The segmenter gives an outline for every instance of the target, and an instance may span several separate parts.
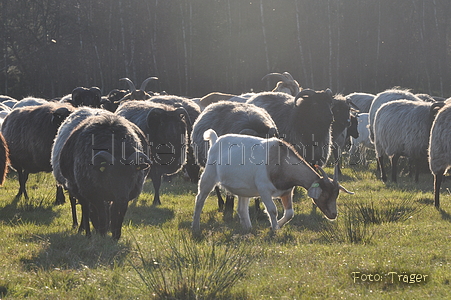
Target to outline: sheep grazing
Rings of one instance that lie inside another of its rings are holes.
[[[374,142],[374,132],[373,128],[375,116],[378,110],[383,104],[392,101],[405,99],[403,100],[420,101],[422,100],[407,90],[403,90],[398,88],[393,88],[395,89],[390,89],[380,93],[376,95],[371,105],[369,112],[369,125],[368,125],[370,136],[369,136],[371,141]]]
[[[355,92],[356,93],[347,94],[346,99],[354,104],[356,109],[361,113],[368,113],[372,103],[375,97],[375,95],[367,93],[363,93]]]
[[[381,177],[384,182],[387,178],[383,165],[383,154],[385,154],[390,158],[392,169],[392,181],[397,182],[397,163],[400,156],[405,156],[416,163],[415,181],[418,182],[419,178],[419,166],[421,161],[426,161],[430,130],[436,113],[444,104],[443,102],[435,103],[421,101],[397,100],[383,104],[377,112],[374,121],[374,139],[376,154],[381,171]]]
[[[86,88],[84,87],[78,87],[73,90],[71,94],[64,97],[59,102],[65,103],[69,103],[75,107],[87,106],[97,108],[101,107],[101,90],[97,87]]]
[[[27,198],[26,184],[29,173],[48,172],[52,172],[52,167],[50,163],[51,150],[55,136],[60,125],[76,108],[68,104],[49,102],[39,106],[31,106],[14,109],[5,119],[2,128],[2,132],[9,148],[9,154],[11,165],[17,172],[20,186],[17,198],[23,195]],[[57,190],[57,194],[62,192]],[[61,204],[60,201],[55,204]]]
[[[191,146],[191,135],[192,127],[201,112],[199,106],[191,100],[187,98],[178,96],[170,95],[156,95],[158,96],[153,96],[149,99],[147,101],[154,103],[160,103],[171,106],[175,108],[184,108],[188,114],[189,118],[185,118],[186,124],[189,126],[187,127],[188,133],[188,146],[187,161],[185,165],[185,169],[191,181],[192,182],[197,184],[199,177],[200,168],[196,163],[192,147]]]
[[[245,134],[262,137],[277,137],[278,133],[276,125],[266,110],[250,104],[226,101],[222,101],[210,105],[200,114],[193,126],[193,130],[191,136],[192,141],[197,164],[204,168],[207,157],[208,143],[204,141],[203,136],[204,132],[208,129],[213,129],[220,136],[230,133]],[[233,211],[233,198],[228,196],[226,202],[226,211]],[[218,205],[221,210],[224,208],[224,202],[221,197],[218,188],[215,189],[218,196]]]
[[[61,149],[72,132],[80,123],[89,117],[105,114],[111,114],[111,113],[102,109],[85,107],[82,107],[77,110],[68,116],[61,125],[58,130],[54,141],[51,153],[51,158],[52,172],[59,187],[56,202],[59,203],[64,203],[64,199],[63,188],[67,190],[67,185],[66,180],[61,173],[60,162],[60,157]],[[73,228],[77,228],[78,224],[76,210],[76,200],[73,195],[69,194],[69,197],[71,204],[73,223]]]
[[[200,233],[200,214],[206,199],[215,185],[220,184],[231,193],[238,196],[238,212],[241,223],[245,230],[249,230],[251,226],[248,207],[250,197],[260,196],[265,206],[273,230],[278,229],[291,220],[294,214],[292,203],[293,191],[295,186],[301,186],[308,190],[308,194],[328,219],[336,219],[337,215],[336,200],[340,190],[350,193],[338,183],[336,172],[333,181],[329,179],[324,171],[319,167],[322,177],[287,143],[277,138],[268,139],[243,135],[229,134],[218,137],[212,129],[205,131],[204,138],[210,141],[210,147],[205,170],[200,179],[197,194],[192,226],[194,233]],[[284,216],[277,221],[277,209],[271,198],[280,197],[284,208]]]
[[[86,118],[73,130],[61,149],[59,162],[61,173],[65,180],[69,193],[79,200],[82,207],[82,215],[81,228],[85,230],[87,236],[91,235],[89,221],[91,220],[94,227],[101,235],[106,235],[108,228],[111,229],[113,239],[118,240],[121,236],[121,226],[128,207],[128,202],[138,197],[141,192],[151,162],[145,153],[146,143],[145,136],[139,128],[124,118],[108,113]]]
[[[151,157],[154,164],[150,173],[155,192],[153,203],[155,205],[161,204],[160,193],[161,180],[163,175],[170,175],[179,172],[186,163],[186,158],[189,144],[188,141],[188,131],[191,126],[187,111],[183,107],[175,108],[165,104],[146,101],[132,101],[123,102],[116,112],[117,115],[124,117],[139,127],[147,137],[151,151]]]
[[[438,210],[440,206],[440,189],[444,176],[444,175],[451,166],[451,148],[451,131],[449,127],[451,123],[451,102],[447,100],[444,106],[437,114],[433,122],[430,134],[428,153],[429,161],[429,167],[434,177],[434,194],[435,206]]]
[[[284,93],[264,92],[250,98],[247,103],[261,107],[268,111],[276,125],[280,135],[284,140],[293,145],[304,158],[309,163],[321,166],[326,163],[330,154],[331,134],[331,126],[333,119],[333,114],[331,110],[332,100],[332,93],[330,89],[323,91],[316,91],[309,89],[304,89],[294,97]]]

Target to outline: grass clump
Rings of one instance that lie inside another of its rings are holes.
[[[156,245],[166,245],[161,250],[153,251],[153,255],[148,256],[137,243],[136,247],[139,258],[139,266],[136,262],[131,264],[141,280],[137,286],[147,295],[151,295],[156,299],[227,299],[231,297],[230,290],[246,273],[253,261],[251,247],[246,243],[236,244],[218,245],[213,241],[209,241],[205,244],[197,243],[188,235],[179,233],[172,237],[166,234],[151,242]]]

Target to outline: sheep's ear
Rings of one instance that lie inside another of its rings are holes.
[[[318,182],[314,182],[308,190],[308,196],[316,200],[317,199],[319,198],[322,192],[322,190],[319,183]]]
[[[104,172],[108,166],[113,165],[114,163],[114,159],[111,153],[103,150],[96,153],[92,159],[93,170],[94,169],[100,172]]]
[[[140,170],[144,170],[148,169],[151,165],[151,161],[148,157],[147,155],[140,151],[138,151],[128,156],[130,157],[126,160],[126,164],[134,166],[138,171]]]
[[[147,119],[147,124],[149,128],[151,128],[158,124],[160,119],[166,111],[164,109],[158,108],[153,108],[148,112]]]

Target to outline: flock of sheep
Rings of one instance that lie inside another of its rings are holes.
[[[175,174],[183,170],[198,187],[192,227],[195,233],[200,232],[200,216],[206,197],[215,188],[219,209],[233,210],[234,195],[238,197],[238,214],[244,229],[250,229],[249,206],[250,198],[259,197],[264,204],[273,230],[278,229],[293,217],[292,199],[295,186],[302,186],[328,219],[337,218],[336,201],[340,191],[353,194],[338,183],[340,157],[346,148],[354,153],[358,148],[364,163],[367,147],[375,149],[382,180],[387,180],[383,162],[384,156],[388,156],[392,166],[392,180],[396,182],[397,162],[400,156],[406,156],[415,167],[417,181],[420,162],[429,160],[430,169],[434,176],[435,206],[439,207],[440,186],[445,172],[451,165],[451,131],[447,128],[451,121],[451,105],[446,101],[423,94],[415,95],[407,90],[391,89],[378,94],[354,93],[346,96],[333,94],[331,90],[319,91],[301,88],[289,73],[269,73],[262,79],[278,81],[271,92],[251,93],[239,95],[212,93],[198,99],[152,93],[145,90],[146,84],[155,77],[146,78],[139,89],[126,77],[129,90],[114,90],[102,97],[100,89],[79,87],[70,94],[59,99],[49,100],[28,97],[18,101],[7,96],[0,96],[0,185],[5,180],[8,166],[17,171],[19,183],[18,197],[28,197],[26,183],[30,173],[52,172],[56,180],[56,204],[65,203],[65,189],[71,202],[73,226],[90,236],[90,223],[103,236],[110,230],[114,239],[120,239],[122,223],[130,200],[138,198],[147,177],[151,178],[155,190],[153,204],[160,204],[160,188],[163,176]],[[332,153],[336,162],[333,178],[329,178],[322,168],[330,159]],[[279,220],[273,198],[280,198],[284,208],[284,216]],[[77,218],[76,203],[81,204],[82,212],[80,225]],[[225,205],[221,195],[220,186],[228,192]]]

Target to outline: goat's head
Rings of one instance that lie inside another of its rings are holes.
[[[335,167],[334,175],[332,180],[328,177],[324,170],[320,167],[317,168],[323,177],[314,182],[308,190],[308,196],[312,198],[314,202],[327,218],[334,221],[337,217],[337,210],[336,201],[340,190],[345,192],[349,194],[355,194],[348,191],[338,183],[338,164]]]

